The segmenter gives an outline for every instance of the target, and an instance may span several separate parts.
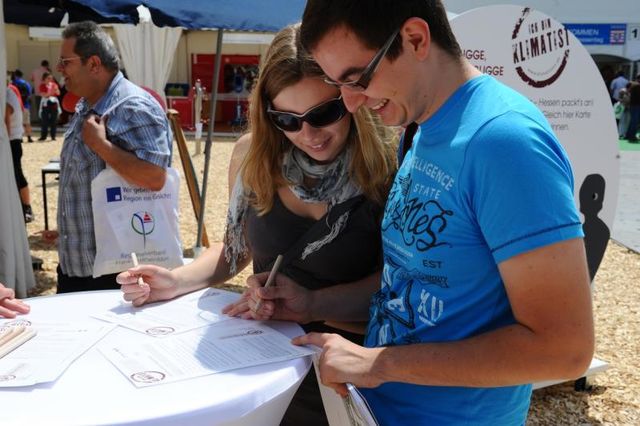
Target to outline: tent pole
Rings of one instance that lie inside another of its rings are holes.
[[[202,240],[204,216],[205,216],[206,193],[208,184],[208,179],[212,140],[215,120],[216,108],[218,93],[218,84],[221,65],[222,45],[224,29],[219,28],[217,37],[216,52],[214,67],[213,79],[211,87],[211,96],[209,120],[207,137],[205,145],[205,159],[201,199],[201,210],[198,222],[196,245],[194,249],[194,257],[198,257],[202,250]]]

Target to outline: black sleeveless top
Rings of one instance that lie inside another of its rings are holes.
[[[282,267],[280,272],[288,276],[301,285],[312,290],[359,280],[379,270],[382,265],[382,256],[380,226],[383,210],[380,206],[366,199],[351,210],[349,218],[345,228],[334,240],[307,256],[305,260],[300,259],[301,252],[287,265]],[[247,240],[252,252],[254,274],[270,270],[278,254],[284,254],[317,222],[313,219],[299,216],[290,211],[282,202],[276,192],[273,208],[265,215],[259,217],[253,207],[248,209],[246,221]],[[346,332],[333,329],[323,324],[312,323],[302,327],[307,331],[338,332],[353,341],[362,340],[362,336],[348,336]],[[319,220],[326,222],[326,215]]]

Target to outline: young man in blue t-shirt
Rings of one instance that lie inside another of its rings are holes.
[[[389,196],[382,225],[384,267],[380,280],[340,286],[308,293],[280,274],[274,287],[255,289],[247,307],[255,309],[255,300],[266,299],[253,318],[348,321],[369,320],[364,348],[336,336],[311,334],[295,339],[295,343],[321,345],[320,373],[324,382],[344,395],[347,381],[361,388],[381,424],[451,424],[522,425],[526,420],[532,381],[575,378],[585,372],[593,355],[594,337],[589,279],[581,224],[573,199],[573,177],[567,156],[541,113],[526,98],[479,71],[463,58],[440,1],[308,0],[303,19],[301,40],[325,72],[327,83],[340,87],[346,107],[352,112],[363,106],[378,114],[385,124],[415,127],[416,135],[402,142],[407,149]],[[263,283],[265,276],[251,278],[255,286]]]

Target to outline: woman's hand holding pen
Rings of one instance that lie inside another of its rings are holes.
[[[151,303],[159,301],[172,299],[178,295],[178,280],[173,271],[154,265],[139,265],[121,273],[116,278],[117,283],[121,285],[124,300],[132,302],[134,306],[140,306],[147,303]],[[142,284],[139,284],[139,278],[142,278]]]
[[[271,319],[295,321],[299,323],[307,323],[313,320],[310,307],[313,301],[313,292],[301,286],[283,274],[277,274],[273,285],[264,287],[270,272],[265,272],[250,276],[247,280],[248,289],[243,294],[239,301],[224,308],[223,313],[245,319],[267,320]],[[258,303],[260,305],[256,310]]]

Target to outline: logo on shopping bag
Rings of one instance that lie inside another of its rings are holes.
[[[131,221],[131,227],[137,234],[142,235],[143,239],[144,246],[146,249],[146,236],[152,233],[155,227],[155,222],[152,214],[147,211],[140,211],[133,214]]]
[[[106,189],[107,200],[108,204],[110,202],[122,201],[122,194],[121,187],[112,187]]]

